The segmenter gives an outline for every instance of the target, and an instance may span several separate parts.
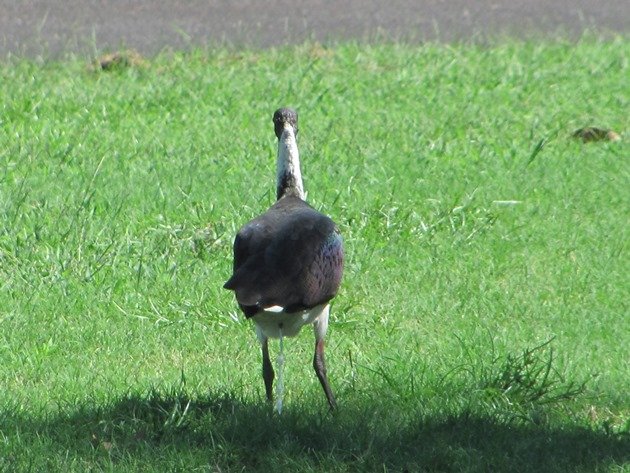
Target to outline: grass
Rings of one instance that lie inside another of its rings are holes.
[[[630,103],[628,41],[584,39],[576,43],[506,41],[492,45],[308,45],[267,51],[202,50],[170,54],[100,72],[81,57],[52,62],[9,58],[0,68],[0,471],[429,471],[630,472],[629,332],[628,213],[630,178],[627,113]],[[238,312],[231,293],[220,288],[230,273],[232,240],[238,228],[273,202],[275,141],[270,116],[281,105],[296,106],[301,116],[299,141],[309,201],[338,221],[348,253],[343,287],[333,307],[327,354],[330,378],[341,408],[331,416],[311,365],[312,336],[309,329],[285,344],[287,359],[285,410],[279,417],[265,404],[258,343],[251,327]],[[609,127],[622,135],[621,141],[583,144],[570,136],[582,126]]]

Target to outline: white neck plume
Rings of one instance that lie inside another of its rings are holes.
[[[277,169],[277,199],[289,195],[298,197],[304,200],[305,196],[300,167],[299,153],[297,145],[296,138],[293,128],[287,123],[278,142]]]

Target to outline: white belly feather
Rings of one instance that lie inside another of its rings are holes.
[[[304,325],[315,323],[315,328],[316,332],[326,332],[330,305],[326,303],[302,311],[291,313],[285,313],[281,307],[277,306],[270,307],[258,313],[252,317],[256,325],[256,331],[259,339],[270,338],[280,338],[281,333],[283,337],[291,337],[296,336]]]

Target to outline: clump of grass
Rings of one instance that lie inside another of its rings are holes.
[[[116,51],[111,53],[107,53],[101,56],[92,63],[91,69],[95,71],[101,70],[104,71],[111,71],[122,70],[128,68],[142,68],[147,66],[148,64],[147,60],[138,52],[132,49],[126,49],[124,50]]]
[[[508,353],[505,357],[495,358],[490,365],[482,371],[479,387],[490,403],[500,402],[518,408],[515,412],[532,412],[544,406],[556,406],[566,402],[573,401],[585,392],[588,380],[577,381],[569,377],[558,367],[552,344],[553,338],[533,347],[528,347],[518,354]]]
[[[598,141],[620,141],[621,139],[620,135],[614,131],[606,129],[595,127],[585,127],[577,130],[573,132],[572,137],[580,140],[586,143]]]

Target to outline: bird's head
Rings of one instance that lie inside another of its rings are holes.
[[[273,118],[275,134],[279,140],[287,127],[291,127],[294,135],[297,136],[298,130],[298,118],[297,113],[295,110],[288,108],[280,108],[274,113]]]

